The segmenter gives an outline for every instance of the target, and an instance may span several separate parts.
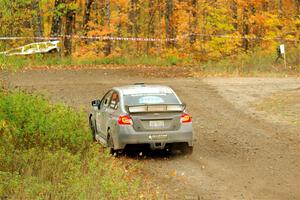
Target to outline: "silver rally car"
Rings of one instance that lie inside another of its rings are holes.
[[[191,154],[193,150],[193,143],[192,122],[191,117],[186,111],[186,107],[170,87],[159,85],[149,85],[141,83],[133,85],[119,87],[115,87],[108,91],[101,100],[96,100],[92,101],[92,110],[89,117],[89,121],[94,140],[98,141],[110,149],[112,154],[122,151],[126,146],[135,145],[147,146],[153,149],[165,149],[169,150],[173,148],[179,149],[182,153]]]

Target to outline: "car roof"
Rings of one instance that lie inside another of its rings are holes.
[[[170,94],[175,92],[170,88],[170,87],[162,85],[155,85],[141,84],[138,84],[134,85],[129,85],[117,87],[112,88],[117,91],[118,91],[124,95],[141,94]]]

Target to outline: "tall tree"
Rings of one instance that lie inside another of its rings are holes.
[[[109,32],[110,33],[106,35],[109,37],[111,36],[110,29],[111,23],[110,25],[111,21],[111,9],[110,0],[105,0],[104,11],[104,23],[106,28],[107,28]],[[107,39],[103,50],[104,50],[104,55],[107,56],[110,54],[111,54],[111,50],[112,42],[110,39]]]
[[[168,39],[172,39],[175,38],[175,31],[174,27],[172,23],[174,4],[173,0],[166,0],[165,20],[166,32],[166,36]],[[167,40],[166,45],[167,47],[174,46],[174,41],[172,40]]]
[[[89,29],[88,26],[88,23],[90,19],[90,14],[93,2],[95,1],[93,0],[86,0],[85,2],[85,6],[83,20],[83,24],[82,26],[84,30],[84,33],[86,36]]]
[[[298,19],[299,21],[300,17],[300,0],[295,0],[295,19]],[[299,30],[300,29],[300,25],[298,22],[296,25],[296,29]],[[300,34],[298,33],[297,33],[298,35]]]
[[[55,0],[54,7],[53,11],[54,10],[52,22],[51,32],[51,36],[57,36],[61,35],[62,31],[62,21],[63,9],[62,9],[65,2],[65,0]]]
[[[194,44],[196,40],[196,32],[198,20],[197,11],[197,0],[191,0],[191,9],[190,7],[191,11],[190,30],[190,44]]]
[[[148,17],[147,32],[147,36],[148,38],[153,37],[154,37],[155,31],[155,17],[156,9],[157,9],[155,4],[155,0],[148,0]],[[153,43],[151,42],[147,42],[147,54],[149,49],[149,48],[153,46]]]
[[[282,18],[283,12],[283,4],[282,0],[278,0],[278,12],[279,18]]]
[[[139,12],[138,5],[138,0],[130,0],[130,5],[129,16],[128,20],[129,18],[129,26],[128,30],[132,37],[137,37],[138,35],[138,30],[139,32],[138,27],[139,29],[137,21],[138,15],[138,10]]]
[[[245,8],[243,8],[243,12],[242,25],[242,35],[243,37],[242,42],[242,46],[244,50],[245,51],[247,52],[249,48],[249,42],[247,38],[247,37],[249,34],[249,11],[247,7]]]
[[[300,12],[299,8],[300,10],[300,0],[295,0],[295,13],[298,18],[299,16]]]
[[[33,14],[32,17],[32,21],[34,32],[34,36],[37,37],[42,37],[43,35],[43,21],[40,7],[39,0],[33,0],[32,5]]]
[[[64,54],[67,56],[72,54],[72,37],[75,26],[75,17],[76,11],[75,0],[73,1],[68,2],[69,4],[67,5],[66,12],[65,32],[66,37],[64,39]]]
[[[140,9],[139,0],[130,0],[129,12],[128,14],[129,24],[128,31],[131,36],[137,38],[139,34],[140,28],[138,22],[140,13]],[[139,41],[136,41],[136,49],[139,50]]]
[[[237,0],[232,0],[231,3],[231,9],[233,22],[233,26],[236,31],[238,28],[238,9]]]

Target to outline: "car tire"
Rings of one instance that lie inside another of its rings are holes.
[[[92,114],[89,118],[89,123],[92,135],[93,141],[96,142],[97,141],[96,138],[96,131],[94,126],[92,122],[92,118],[91,120]]]
[[[55,49],[51,49],[48,53],[53,54],[60,52],[59,51],[56,47]]]
[[[118,151],[114,149],[114,143],[113,138],[110,134],[108,130],[107,148],[108,146],[109,150],[109,153],[113,156],[118,156]]]
[[[193,152],[193,146],[185,145],[184,145],[182,149],[182,153],[186,155],[191,155]]]

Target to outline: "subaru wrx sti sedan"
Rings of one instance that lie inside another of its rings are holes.
[[[158,149],[171,149],[175,147],[183,153],[191,154],[193,150],[193,142],[192,121],[191,117],[186,111],[186,105],[182,103],[174,91],[170,87],[161,85],[136,84],[127,86],[115,87],[108,91],[101,100],[96,100],[92,101],[92,110],[89,117],[89,121],[94,139],[110,149],[111,153],[121,152],[128,145],[138,145],[144,147],[149,147],[153,150]]]

